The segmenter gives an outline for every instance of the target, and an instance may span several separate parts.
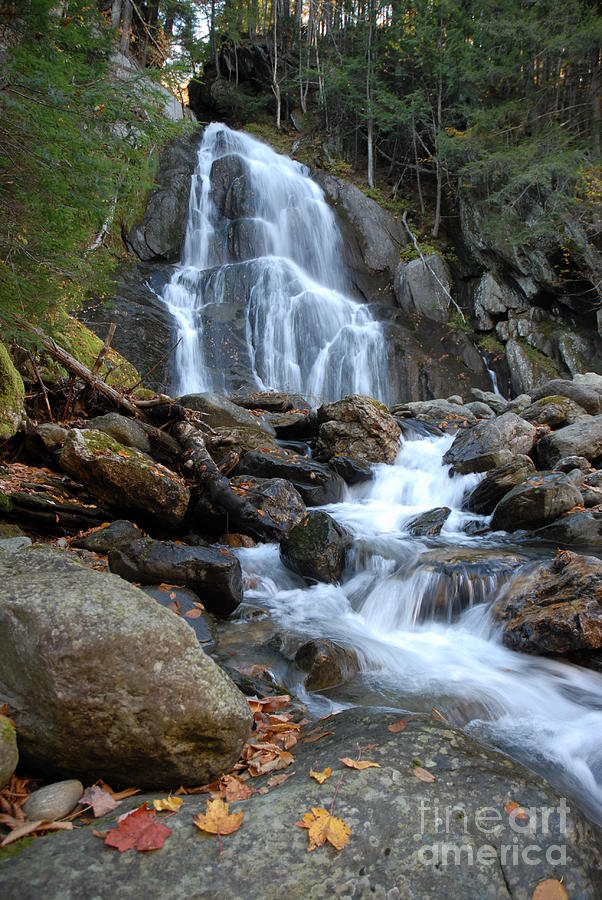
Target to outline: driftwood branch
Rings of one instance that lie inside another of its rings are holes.
[[[103,345],[91,370],[91,375],[96,376],[100,370],[107,354],[116,329],[116,323],[111,323]]]
[[[50,422],[54,422],[54,420],[51,409],[47,390],[40,373],[39,369],[31,352],[29,350],[27,354],[35,375],[40,387],[41,388]]]
[[[416,238],[411,230],[407,220],[407,209],[402,216],[402,222],[412,242],[414,247],[420,258],[423,264],[428,270],[442,289],[449,300],[455,307],[459,313],[464,323],[465,321],[465,317],[461,309],[452,296],[448,289],[439,278],[433,268],[429,265],[420,248]]]

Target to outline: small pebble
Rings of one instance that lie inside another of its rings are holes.
[[[28,820],[45,820],[55,821],[68,815],[76,806],[84,791],[82,783],[77,780],[67,780],[49,785],[34,791],[23,805],[22,809]]]

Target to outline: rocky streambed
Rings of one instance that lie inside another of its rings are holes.
[[[0,881],[11,896],[80,896],[91,891],[92,869],[98,896],[129,896],[148,880],[150,896],[248,896],[248,877],[257,879],[259,897],[298,891],[308,896],[363,895],[426,897],[462,884],[462,897],[530,896],[542,878],[563,879],[570,896],[597,896],[600,858],[596,822],[602,818],[601,737],[602,551],[602,378],[590,374],[547,384],[535,394],[509,401],[487,392],[387,407],[358,395],[314,408],[300,396],[266,392],[225,398],[208,393],[141,404],[138,420],[112,413],[63,425],[30,423],[8,448],[0,474],[2,505],[0,635],[0,702],[15,725],[21,772],[49,781],[68,778],[155,791],[199,787],[235,767],[245,742],[257,729],[246,698],[288,692],[297,698],[291,714],[301,724],[289,780],[270,787],[265,774],[245,806],[245,827],[224,841],[223,855],[191,825],[190,811],[205,805],[196,797],[186,798],[163,851],[114,857],[89,828],[42,838],[0,865]],[[310,808],[332,804],[353,834],[340,856],[328,847],[306,854],[307,835],[294,824]],[[514,830],[504,809],[509,805],[554,809],[549,832]],[[493,845],[475,864],[439,865],[426,857],[443,839],[463,848]],[[16,762],[14,729],[3,726],[0,771],[7,781]],[[381,768],[344,773],[339,758],[363,754]],[[442,830],[423,804],[461,808]],[[474,823],[481,807],[493,807],[501,817],[490,834]],[[309,769],[331,766],[337,776],[321,785],[309,778]],[[534,866],[521,855],[530,842],[540,847]],[[566,847],[567,858],[556,863],[550,844]],[[504,845],[518,846],[519,862],[501,852]],[[266,881],[275,866],[281,873],[273,890]],[[563,797],[572,811],[562,820]],[[423,782],[415,768],[434,776]]]

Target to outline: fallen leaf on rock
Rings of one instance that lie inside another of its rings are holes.
[[[402,731],[406,728],[407,721],[403,718],[395,723],[389,725],[388,728],[389,732],[394,733],[398,733]]]
[[[312,743],[320,740],[330,734],[333,734],[334,732],[330,730],[326,730],[328,731],[321,732],[317,734],[312,734],[308,736],[303,739],[303,743]]]
[[[340,761],[346,766],[353,769],[361,770],[373,767],[380,768],[380,764],[370,761],[355,760],[346,756],[345,758],[340,758]]]
[[[133,787],[125,789],[121,791],[115,791],[107,784],[100,779],[97,785],[109,793],[116,800],[122,800],[134,796],[140,792],[140,788]]]
[[[289,705],[291,701],[290,695],[275,695],[259,699],[258,697],[248,698],[248,702],[252,713],[265,712],[270,712],[283,709]]]
[[[293,776],[296,772],[292,772],[288,773],[284,773],[280,775],[274,776],[267,781],[267,785],[271,788],[278,786]]]
[[[198,608],[193,608],[184,613],[184,617],[191,619],[197,619],[201,617],[202,613]]]
[[[532,896],[532,900],[568,900],[568,894],[562,883],[555,879],[545,879],[537,884]]]
[[[249,785],[245,784],[240,777],[233,775],[224,775],[220,780],[220,790],[223,791],[225,798],[228,802],[232,802],[247,799],[254,793],[254,789]]]
[[[55,822],[47,820],[39,820],[22,824],[13,829],[9,835],[0,843],[0,848],[4,847],[19,840],[23,837],[35,833],[64,830],[72,830],[73,826],[71,822]]]
[[[342,820],[333,816],[323,808],[312,808],[312,811],[304,814],[302,820],[296,823],[296,826],[309,830],[309,838],[308,853],[321,846],[327,841],[338,851],[342,850],[348,842],[351,831],[348,825]]]
[[[518,821],[529,821],[529,814],[522,808],[518,802],[514,801],[508,801],[504,806],[504,810],[508,816]]]
[[[415,777],[422,781],[426,783],[431,783],[435,781],[435,777],[432,773],[420,766],[415,766],[413,769],[413,773]]]
[[[326,767],[322,772],[312,770],[310,767],[310,777],[315,779],[319,784],[323,784],[331,775],[332,771],[330,767]]]
[[[182,804],[182,798],[173,796],[171,794],[166,798],[153,800],[153,806],[156,811],[164,811],[177,812]]]
[[[86,789],[79,801],[79,806],[91,806],[95,819],[103,816],[117,808],[121,801],[116,800],[107,790],[97,785],[93,785]]]
[[[209,833],[223,836],[236,832],[240,827],[242,823],[244,815],[244,809],[237,813],[229,813],[229,804],[220,798],[207,800],[205,813],[197,813],[193,818],[194,825],[201,830]]]
[[[134,849],[141,851],[160,849],[173,831],[165,825],[155,820],[156,812],[147,808],[146,804],[143,805],[119,820],[117,827],[109,830],[105,840],[105,844],[122,852]]]

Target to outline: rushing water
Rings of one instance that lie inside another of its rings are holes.
[[[355,537],[342,585],[305,585],[281,565],[276,544],[238,551],[249,585],[245,599],[265,607],[281,629],[305,637],[324,637],[356,649],[362,662],[360,681],[328,693],[338,704],[361,703],[428,712],[433,706],[455,723],[539,770],[561,789],[576,797],[595,819],[602,820],[602,676],[570,664],[516,653],[505,648],[488,615],[489,606],[519,565],[527,561],[516,544],[469,538],[462,529],[469,517],[460,510],[462,495],[480,476],[450,477],[441,459],[452,438],[406,441],[395,466],[376,466],[374,482],[354,488],[345,502],[326,507]],[[453,509],[439,539],[410,538],[403,526],[415,514],[443,504]],[[324,710],[325,699],[305,697],[318,710]]]
[[[176,349],[176,392],[186,393],[233,388],[230,372],[242,358],[258,388],[297,391],[321,399],[336,399],[348,393],[362,393],[388,400],[388,382],[381,329],[367,307],[351,299],[337,223],[320,187],[310,179],[307,168],[243,133],[215,123],[206,128],[192,181],[186,237],[181,261],[162,296],[175,321],[179,343]],[[245,323],[235,337],[222,326],[229,313],[227,306],[243,305]]]

